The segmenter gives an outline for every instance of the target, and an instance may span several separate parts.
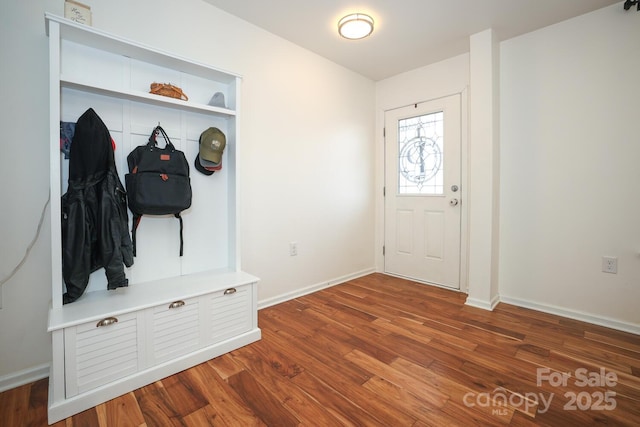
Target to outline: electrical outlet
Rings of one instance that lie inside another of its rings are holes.
[[[289,252],[290,256],[297,256],[297,242],[290,242],[289,245]]]
[[[618,265],[617,264],[617,257],[611,257],[603,256],[602,259],[602,272],[608,273],[617,274]]]

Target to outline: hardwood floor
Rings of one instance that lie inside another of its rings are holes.
[[[378,274],[374,274],[259,311],[262,340],[132,392],[55,424],[60,427],[91,426],[323,426],[346,425],[396,426],[452,426],[491,425],[533,426],[640,425],[640,336],[504,304],[489,312],[463,305],[466,295]],[[0,394],[0,426],[46,426],[47,383],[45,379]]]

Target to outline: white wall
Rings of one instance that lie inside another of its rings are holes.
[[[48,133],[48,48],[43,16],[46,5],[55,2],[23,2],[11,1],[0,4],[0,128],[4,129],[0,143],[3,153],[0,157],[0,174],[2,205],[0,212],[0,280],[5,279],[20,261],[34,236],[43,207],[48,197],[49,183],[49,166],[47,149]],[[51,358],[50,338],[46,329],[50,294],[51,263],[50,258],[50,224],[48,209],[41,233],[27,261],[12,279],[0,287],[2,306],[0,310],[0,377],[49,362]]]
[[[375,83],[198,0],[160,0],[114,1],[83,0],[92,7],[94,27],[243,75],[242,114],[240,126],[242,150],[240,183],[242,263],[245,270],[260,277],[259,300],[264,303],[301,290],[373,270],[374,264],[373,247],[374,231],[374,160]],[[44,10],[62,15],[63,0],[43,0],[26,2],[10,1],[0,5],[1,86],[2,90],[0,124],[3,130],[0,177],[6,185],[2,186],[0,281],[18,263],[35,231],[48,191],[47,129],[48,54],[44,23]],[[3,305],[0,314],[0,380],[19,371],[50,362],[50,337],[46,331],[50,281],[49,219],[23,269],[2,287]],[[298,242],[298,257],[289,257],[289,241]]]
[[[503,42],[501,48],[501,187],[500,299],[546,309],[555,307],[574,316],[597,321],[610,320],[613,326],[640,331],[640,134],[638,126],[640,107],[640,14],[634,10],[625,13],[620,3],[583,16]],[[618,275],[601,273],[602,255],[619,257]]]

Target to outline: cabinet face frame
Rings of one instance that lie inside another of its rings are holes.
[[[165,261],[156,259],[157,253],[140,251],[131,268],[125,270],[132,284],[210,270],[241,271],[237,215],[239,211],[237,194],[238,178],[238,116],[241,80],[240,76],[95,29],[47,13],[45,22],[49,40],[50,62],[50,153],[52,304],[54,309],[61,308],[64,285],[61,272],[62,256],[60,251],[62,236],[60,226],[61,196],[66,190],[68,160],[64,159],[59,150],[59,120],[70,121],[78,117],[85,107],[91,106],[91,101],[79,108],[77,99],[87,98],[113,100],[124,110],[122,123],[115,123],[110,131],[121,146],[116,152],[118,172],[123,183],[126,171],[126,155],[133,148],[146,142],[148,135],[160,118],[169,115],[165,128],[186,154],[191,167],[192,186],[215,187],[210,201],[194,188],[194,199],[205,207],[192,206],[184,214],[186,257],[168,257]],[[223,159],[223,169],[210,177],[200,176],[193,166],[199,135],[208,126],[220,127],[227,135],[227,145]],[[187,101],[150,94],[147,85],[155,78],[174,77],[182,81],[191,92]],[[149,236],[166,235],[170,238],[178,233],[170,223],[169,231],[160,233],[153,220],[142,219],[141,229],[147,227]],[[104,291],[104,270],[92,273],[86,292]],[[226,108],[207,105],[215,90],[225,93]],[[218,228],[207,235],[208,225],[203,213],[217,209],[219,220],[212,221]],[[141,236],[138,244],[152,248],[160,246],[151,238]],[[139,119],[139,112],[146,108],[153,119]],[[166,269],[153,275],[151,263]],[[101,74],[100,69],[105,63],[113,68]],[[213,254],[210,259],[203,253],[205,249]],[[108,127],[113,120],[102,117]],[[167,251],[173,247],[169,242]]]

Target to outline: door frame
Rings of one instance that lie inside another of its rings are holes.
[[[378,180],[378,187],[377,192],[381,198],[379,209],[381,213],[379,227],[381,246],[376,248],[376,254],[380,254],[379,261],[377,270],[387,275],[399,277],[449,290],[468,293],[468,270],[469,248],[469,202],[470,198],[469,171],[469,141],[468,137],[469,131],[468,88],[464,86],[462,90],[447,94],[385,109],[381,111],[379,135],[382,135],[381,142],[380,161],[382,165],[382,173]],[[461,138],[460,142],[461,168],[461,184],[464,196],[461,200],[460,249],[460,287],[456,289],[401,276],[385,272],[385,255],[383,255],[383,248],[385,244],[386,232],[385,226],[386,222],[385,212],[386,204],[386,198],[384,197],[386,176],[387,175],[386,154],[385,119],[388,112],[413,105],[448,97],[454,95],[460,95],[461,120],[460,127]]]

